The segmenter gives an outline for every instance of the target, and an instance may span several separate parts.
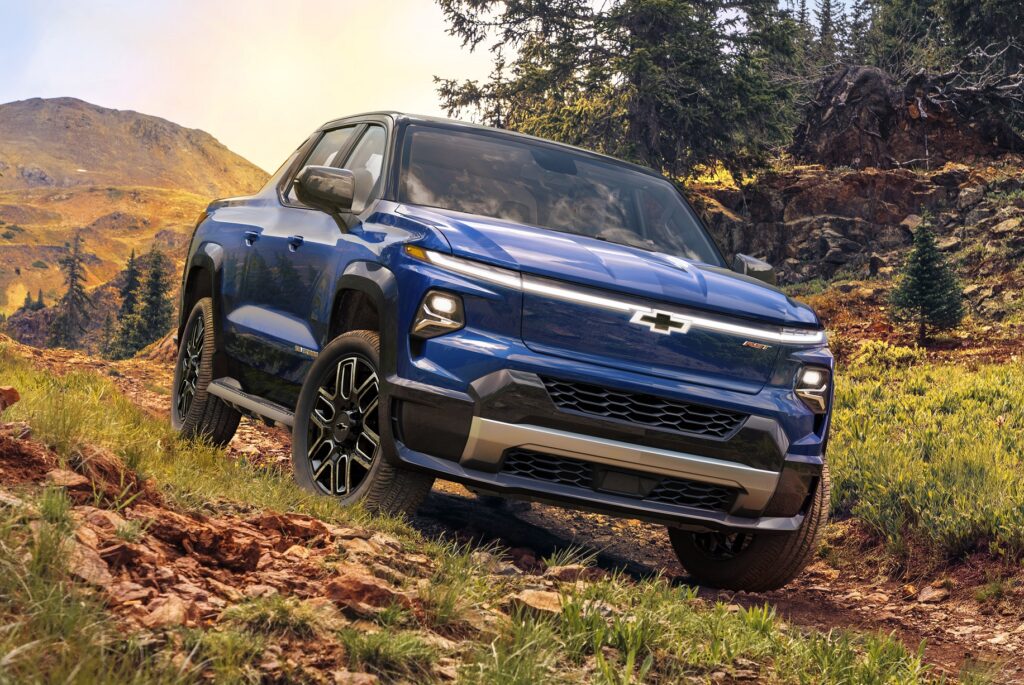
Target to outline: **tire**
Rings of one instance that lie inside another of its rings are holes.
[[[698,584],[738,591],[761,592],[781,588],[795,578],[811,560],[816,551],[827,521],[830,495],[830,478],[826,463],[810,506],[799,529],[789,533],[759,533],[753,534],[695,533],[669,528],[669,536],[673,549],[679,561]]]
[[[208,297],[199,300],[192,309],[184,329],[177,356],[172,389],[171,410],[172,427],[184,438],[204,438],[216,446],[225,446],[234,435],[241,417],[240,413],[217,397],[209,394],[206,389],[213,378],[213,364],[216,348],[212,299]]]
[[[347,332],[336,338],[323,349],[310,369],[297,401],[292,440],[292,459],[295,478],[302,487],[314,493],[337,497],[345,507],[361,502],[371,512],[411,516],[431,490],[434,477],[404,469],[389,462],[384,454],[392,432],[382,429],[380,385],[380,345],[378,333],[366,330]]]

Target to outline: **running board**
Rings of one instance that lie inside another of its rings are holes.
[[[210,382],[207,388],[207,392],[240,410],[249,413],[255,414],[268,420],[290,427],[294,425],[294,414],[282,406],[246,392],[242,390],[239,382],[233,378],[223,377]]]

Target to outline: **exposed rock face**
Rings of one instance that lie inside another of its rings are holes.
[[[748,253],[775,264],[782,282],[798,282],[817,277],[830,278],[840,271],[871,278],[900,262],[924,216],[930,216],[942,249],[952,253],[978,243],[1005,262],[1022,253],[1024,233],[1021,229],[1024,203],[1015,196],[1024,186],[1024,176],[1020,172],[1020,159],[1006,158],[1000,168],[975,169],[951,163],[934,172],[915,172],[905,169],[827,170],[817,165],[769,175],[741,190],[699,189],[690,197],[701,212],[719,245],[730,259],[734,253]],[[990,262],[986,268],[999,268],[1000,262]]]
[[[937,168],[949,161],[974,161],[1024,149],[1024,142],[1000,114],[999,107],[1007,86],[1003,84],[980,85],[967,82],[966,77],[955,71],[942,75],[918,74],[902,85],[881,69],[865,66],[843,66],[821,82],[815,98],[806,108],[803,121],[795,133],[791,154],[803,162],[837,166],[892,168],[897,167]]]

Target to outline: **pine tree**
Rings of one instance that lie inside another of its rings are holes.
[[[817,50],[819,62],[824,65],[832,64],[837,61],[838,53],[838,37],[841,33],[840,26],[842,19],[842,8],[833,4],[833,0],[818,0],[815,16],[818,23]]]
[[[45,308],[42,289],[40,288],[37,294],[37,299],[35,305],[36,310],[41,310]]]
[[[100,354],[104,357],[109,358],[113,358],[114,354],[116,335],[116,329],[113,317],[108,313],[105,318],[101,335],[101,339]]]
[[[125,278],[124,283],[120,289],[120,293],[122,302],[117,315],[118,319],[121,320],[128,314],[134,310],[138,299],[140,285],[138,264],[136,257],[135,250],[133,249],[126,265],[125,270]]]
[[[904,266],[902,277],[890,300],[892,317],[898,322],[916,324],[918,344],[925,345],[931,332],[955,328],[963,319],[963,310],[961,289],[955,275],[936,246],[935,238],[928,223],[923,223],[914,235],[913,247]]]
[[[148,256],[149,268],[142,284],[139,306],[141,340],[145,341],[143,347],[161,338],[168,332],[172,325],[173,307],[169,294],[171,287],[169,264],[161,251],[154,247]]]
[[[72,348],[76,346],[85,329],[87,310],[91,303],[84,287],[85,278],[81,236],[76,233],[69,253],[61,259],[59,263],[64,275],[66,290],[58,303],[59,312],[51,325],[49,342],[50,346]]]
[[[30,311],[34,309],[34,304],[32,299],[30,293],[26,292],[25,299],[22,308]]]
[[[850,14],[848,24],[848,31],[845,60],[854,64],[867,64],[871,51],[871,35],[874,18],[875,4],[876,0],[855,0],[850,9]]]

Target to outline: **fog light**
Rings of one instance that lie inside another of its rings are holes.
[[[411,332],[413,336],[424,339],[438,336],[462,328],[464,324],[464,317],[462,301],[459,296],[441,291],[429,291],[425,296],[414,319]]]
[[[814,412],[820,414],[826,411],[830,388],[829,383],[829,370],[818,367],[803,367],[798,374],[794,390],[797,396]]]

